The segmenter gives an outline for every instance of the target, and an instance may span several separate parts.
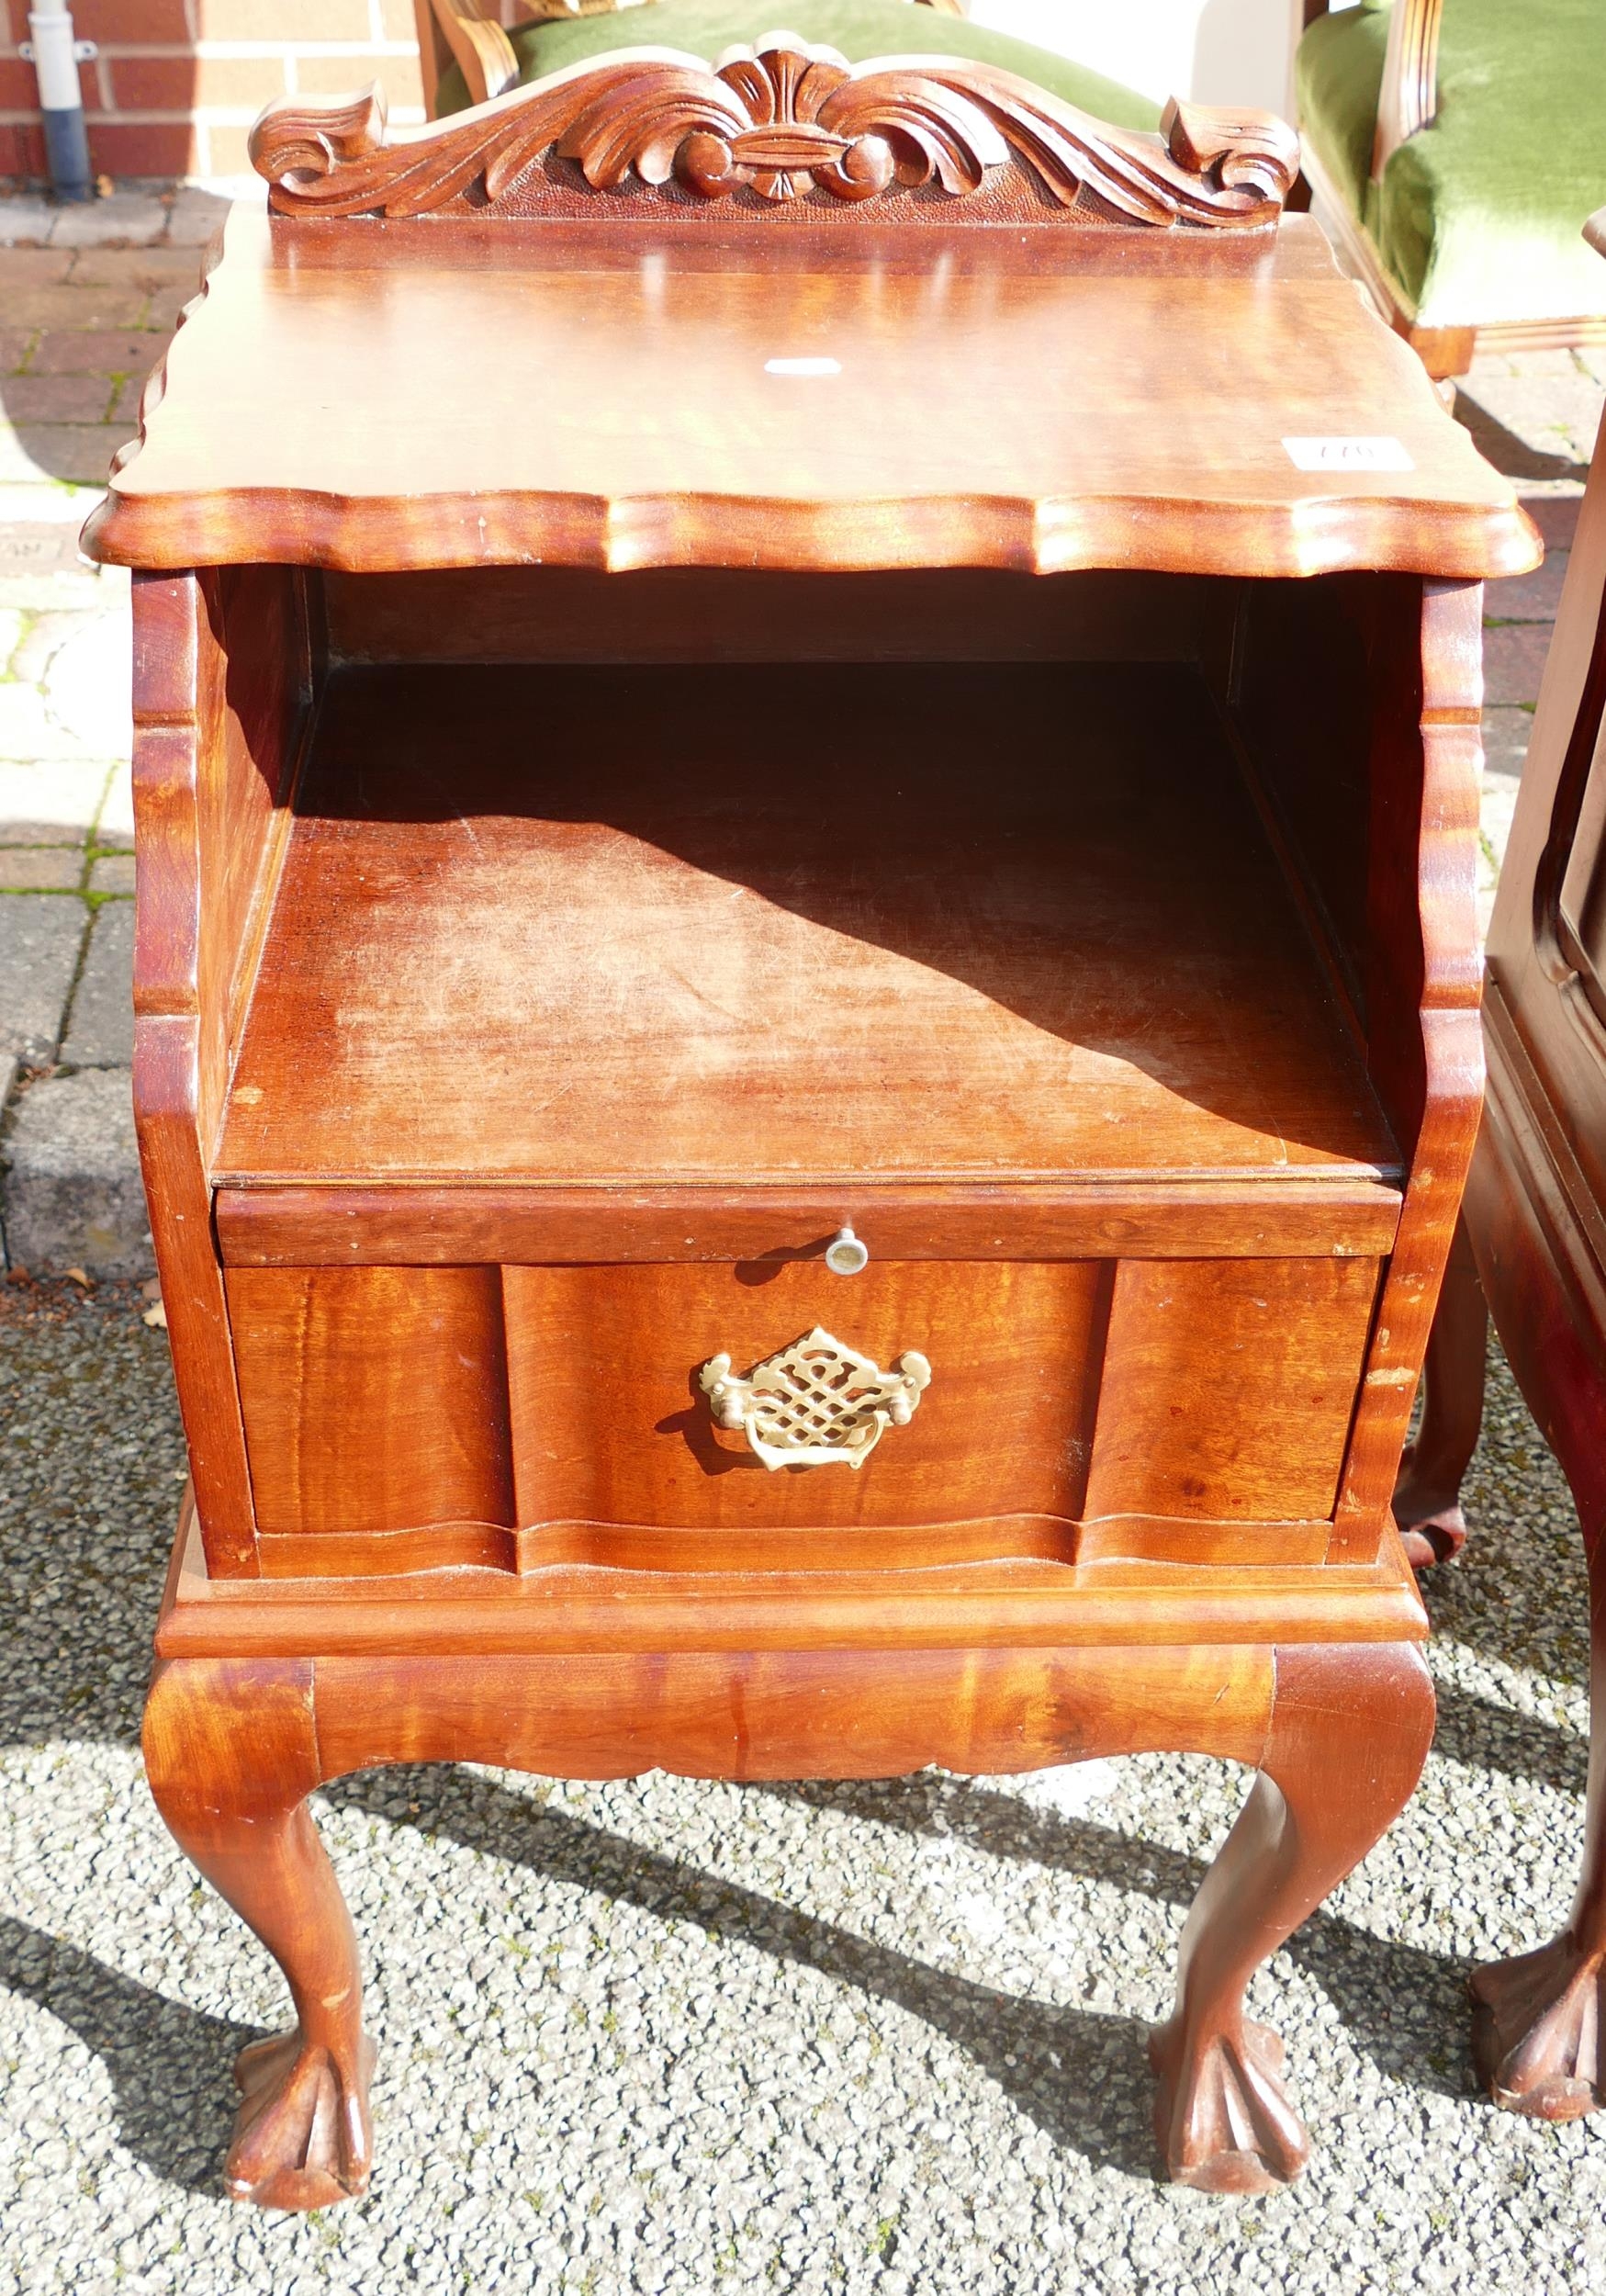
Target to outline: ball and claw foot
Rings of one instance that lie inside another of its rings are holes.
[[[242,2096],[223,2176],[229,2198],[275,2210],[310,2211],[366,2193],[372,2164],[372,2130],[367,2096],[375,2053],[365,2035],[358,2043],[355,2064],[343,2068],[331,2050],[304,2041],[298,2030],[248,2045],[237,2060],[234,2077]]]
[[[1417,1478],[1413,1452],[1408,1449],[1402,1462],[1401,1476],[1394,1496],[1394,1510],[1406,1555],[1413,1570],[1421,1570],[1452,1559],[1459,1554],[1466,1540],[1466,1525],[1460,1498],[1459,1477],[1453,1489],[1434,1488],[1429,1477]]]
[[[1606,1977],[1601,1953],[1587,1952],[1566,1934],[1533,1953],[1477,1970],[1468,1985],[1474,2003],[1473,2052],[1479,2079],[1497,2106],[1539,2119],[1556,2122],[1579,2118],[1606,2105],[1600,2054]]]
[[[1185,2043],[1177,2018],[1151,2032],[1148,2051],[1159,2081],[1155,2109],[1156,2133],[1172,2179],[1204,2190],[1241,2195],[1265,2191],[1296,2180],[1308,2166],[1311,2151],[1308,2135],[1290,2102],[1283,2082],[1284,2043],[1271,2029],[1244,2020],[1235,2040],[1220,2035],[1207,2043],[1185,2068]]]

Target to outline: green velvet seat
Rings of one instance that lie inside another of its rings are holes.
[[[713,60],[731,45],[782,28],[813,43],[833,46],[853,62],[896,53],[949,53],[978,59],[1021,75],[1109,124],[1145,130],[1158,128],[1161,108],[1155,103],[1065,58],[1026,42],[900,0],[649,0],[649,4],[602,16],[526,26],[511,34],[520,58],[522,84],[612,49],[646,45],[673,48]],[[455,66],[442,75],[436,108],[442,115],[465,107],[467,98],[461,73]]]
[[[1362,0],[1362,5],[1317,19],[1299,44],[1296,73],[1301,130],[1330,192],[1346,205],[1414,330],[1489,329],[1564,321],[1606,312],[1606,271],[1580,237],[1583,221],[1606,200],[1606,0],[1444,0],[1439,50],[1436,117],[1393,151],[1377,183],[1371,180],[1371,163],[1389,26],[1390,0]]]

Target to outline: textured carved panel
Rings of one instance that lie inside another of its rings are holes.
[[[781,33],[729,52],[716,70],[689,53],[644,49],[598,58],[419,131],[388,136],[381,92],[324,106],[290,98],[268,107],[252,133],[251,154],[280,212],[410,217],[472,204],[494,208],[515,192],[539,205],[543,169],[557,160],[599,193],[637,184],[695,203],[747,194],[749,205],[779,205],[824,193],[816,205],[841,209],[933,186],[960,201],[1000,171],[1012,170],[1034,188],[1045,211],[1151,227],[1252,228],[1275,220],[1298,168],[1298,139],[1270,113],[1206,110],[1173,102],[1163,123],[1165,141],[1103,125],[1018,76],[960,58],[904,56],[849,65],[837,52]]]

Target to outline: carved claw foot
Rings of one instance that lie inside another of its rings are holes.
[[[1453,1489],[1435,1488],[1433,1480],[1425,1475],[1418,1479],[1412,1451],[1406,1451],[1393,1504],[1406,1555],[1413,1571],[1430,1568],[1456,1557],[1466,1543],[1466,1526],[1459,1494],[1459,1478]]]
[[[223,2176],[230,2198],[277,2210],[308,2212],[366,2192],[371,2169],[372,2133],[367,2095],[375,2052],[365,2036],[359,2041],[355,2064],[343,2068],[329,2049],[303,2041],[299,2030],[252,2044],[238,2058],[234,2075],[242,2098]]]
[[[1218,2035],[1199,2050],[1189,2050],[1176,2017],[1150,2035],[1149,2053],[1159,2081],[1155,2110],[1155,2129],[1172,2179],[1204,2190],[1247,2195],[1294,2181],[1308,2164],[1310,2146],[1304,2127],[1288,2099],[1282,2077],[1284,2049],[1280,2038],[1268,2028],[1244,2020],[1236,2038]]]
[[[1600,1953],[1587,1952],[1567,1933],[1548,1945],[1525,1955],[1477,1970],[1469,1983],[1475,2006],[1473,2048],[1478,2077],[1496,2104],[1508,2110],[1553,2122],[1573,2120],[1606,2105],[1600,2062],[1602,1994],[1606,1975]]]

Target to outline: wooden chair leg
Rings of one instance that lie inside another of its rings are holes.
[[[1576,2119],[1606,2106],[1606,1472],[1593,1458],[1571,1480],[1583,1524],[1589,1570],[1591,1617],[1590,1742],[1582,1873],[1567,1925],[1559,1937],[1534,1952],[1479,1969],[1472,1977],[1474,2058],[1480,2079],[1498,2106],[1553,2122]]]
[[[1181,1943],[1177,2009],[1151,2038],[1150,2053],[1157,2074],[1156,2130],[1172,2178],[1219,2192],[1254,2192],[1297,2178],[1309,2160],[1309,2141],[1283,2086],[1281,2040],[1244,2017],[1244,1994],[1251,1977],[1382,1835],[1413,1791],[1432,1735],[1434,1700],[1424,1660],[1415,1645],[1301,1646],[1278,1650],[1272,1723],[1258,1777],[1189,1914]]]
[[[147,1707],[144,1741],[149,1781],[162,1815],[185,1852],[275,1954],[288,1981],[298,2021],[293,2032],[247,2047],[235,2065],[241,2100],[225,2169],[230,2197],[274,2208],[307,2210],[365,2191],[373,2155],[368,2089],[374,2053],[361,2028],[361,1982],[355,1935],[339,1886],[306,1808],[305,1796],[320,1781],[309,1664],[304,1661],[180,1660],[157,1668]]]
[[[1488,1314],[1465,1221],[1457,1221],[1441,1297],[1425,1353],[1423,1413],[1418,1436],[1404,1457],[1393,1504],[1409,1560],[1418,1570],[1454,1557],[1466,1542],[1466,1525],[1461,1501],[1461,1485],[1479,1436],[1483,1413]]]

